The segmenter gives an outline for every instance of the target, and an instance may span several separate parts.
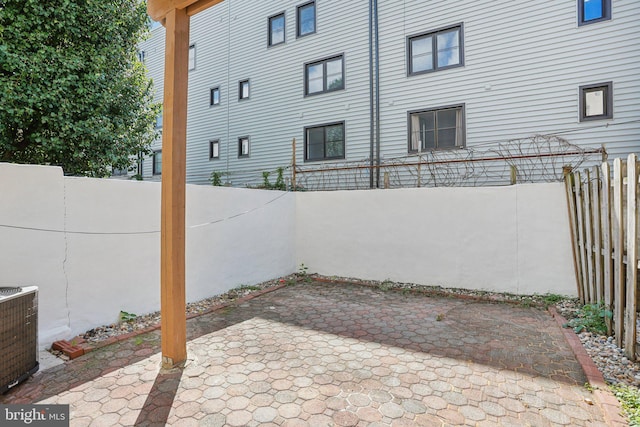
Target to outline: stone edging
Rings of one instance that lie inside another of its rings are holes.
[[[559,326],[562,331],[566,341],[567,341],[586,376],[588,382],[593,389],[593,395],[599,406],[602,408],[605,419],[608,425],[616,427],[628,426],[628,422],[622,414],[622,410],[619,402],[610,390],[604,379],[602,374],[584,348],[580,340],[571,328],[563,327],[568,321],[558,313],[555,307],[549,307],[548,310]]]

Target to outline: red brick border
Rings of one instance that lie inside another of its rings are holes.
[[[79,343],[76,347],[83,351],[83,354],[106,346],[115,343],[120,342],[139,335],[157,330],[161,328],[161,324],[160,323],[124,334],[113,336],[105,340],[98,342],[91,342],[87,341],[81,336],[75,337],[72,341]],[[215,305],[204,311],[199,313],[195,313],[187,315],[187,319],[191,319],[200,316],[219,310],[232,305],[242,303],[262,295],[285,287],[288,283],[282,283],[275,286],[253,292],[247,295],[232,301]],[[70,358],[75,358],[70,356]]]
[[[602,409],[606,421],[608,425],[621,427],[628,426],[628,422],[622,414],[622,410],[619,402],[610,390],[604,379],[602,374],[584,348],[580,340],[571,328],[565,328],[564,326],[568,321],[558,313],[555,307],[549,307],[548,310],[561,329],[566,340],[583,370],[589,383],[593,388],[593,394],[597,402]]]

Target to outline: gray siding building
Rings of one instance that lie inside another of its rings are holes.
[[[415,176],[414,164],[435,159],[431,166],[464,160],[521,155],[551,158],[561,151],[553,144],[569,144],[594,155],[569,158],[558,157],[557,167],[600,161],[602,146],[610,158],[640,152],[640,51],[636,40],[638,0],[573,0],[537,2],[535,9],[525,0],[502,1],[368,0],[264,1],[226,0],[191,19],[191,36],[187,138],[187,179],[189,183],[208,184],[213,171],[225,182],[235,186],[260,185],[266,170],[272,183],[280,166],[290,178],[293,155],[292,139],[296,141],[295,163],[300,171],[299,181],[311,188],[323,179],[333,180],[334,188],[381,186],[391,170],[396,178]],[[164,28],[158,25],[140,48],[160,102],[163,90]],[[155,156],[143,159],[141,169],[144,179],[158,179],[161,172],[161,141],[154,144]],[[491,169],[506,169],[504,160],[482,168],[487,177]],[[309,169],[321,170],[313,181],[301,179]]]

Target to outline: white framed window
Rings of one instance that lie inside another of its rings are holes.
[[[305,161],[316,161],[336,159],[345,159],[345,122],[336,122],[327,124],[305,127]]]
[[[283,12],[268,18],[268,46],[274,46],[280,44],[285,43],[285,13]]]
[[[409,112],[408,117],[409,141],[409,152],[420,152],[446,149],[463,148],[465,144],[464,119],[464,105],[456,105]]]
[[[249,157],[250,151],[250,141],[248,136],[244,137],[242,137],[238,138],[238,156],[239,158],[244,157]]]
[[[441,29],[409,37],[407,40],[408,64],[408,75],[414,75],[419,74],[457,67],[464,65],[463,42],[463,30],[462,23],[454,26]]]

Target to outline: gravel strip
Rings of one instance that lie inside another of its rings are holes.
[[[557,301],[550,299],[548,295],[521,295],[461,289],[445,288],[387,281],[375,281],[338,277],[326,277],[302,274],[293,274],[284,277],[249,286],[244,286],[231,290],[224,294],[187,304],[187,315],[203,313],[216,306],[232,302],[249,294],[284,284],[302,283],[316,279],[324,281],[356,283],[362,285],[376,287],[385,291],[390,290],[405,292],[417,292],[448,297],[465,297],[489,301],[514,303],[527,306],[545,307],[554,303],[559,313],[568,320],[576,317],[580,307],[577,299],[567,298]],[[587,352],[602,373],[606,381],[612,384],[623,384],[640,388],[640,364],[631,361],[626,358],[623,350],[616,346],[614,338],[581,331],[578,335]],[[84,333],[81,337],[90,342],[101,342],[111,337],[144,329],[160,323],[160,312],[138,316],[130,320],[94,328]]]

